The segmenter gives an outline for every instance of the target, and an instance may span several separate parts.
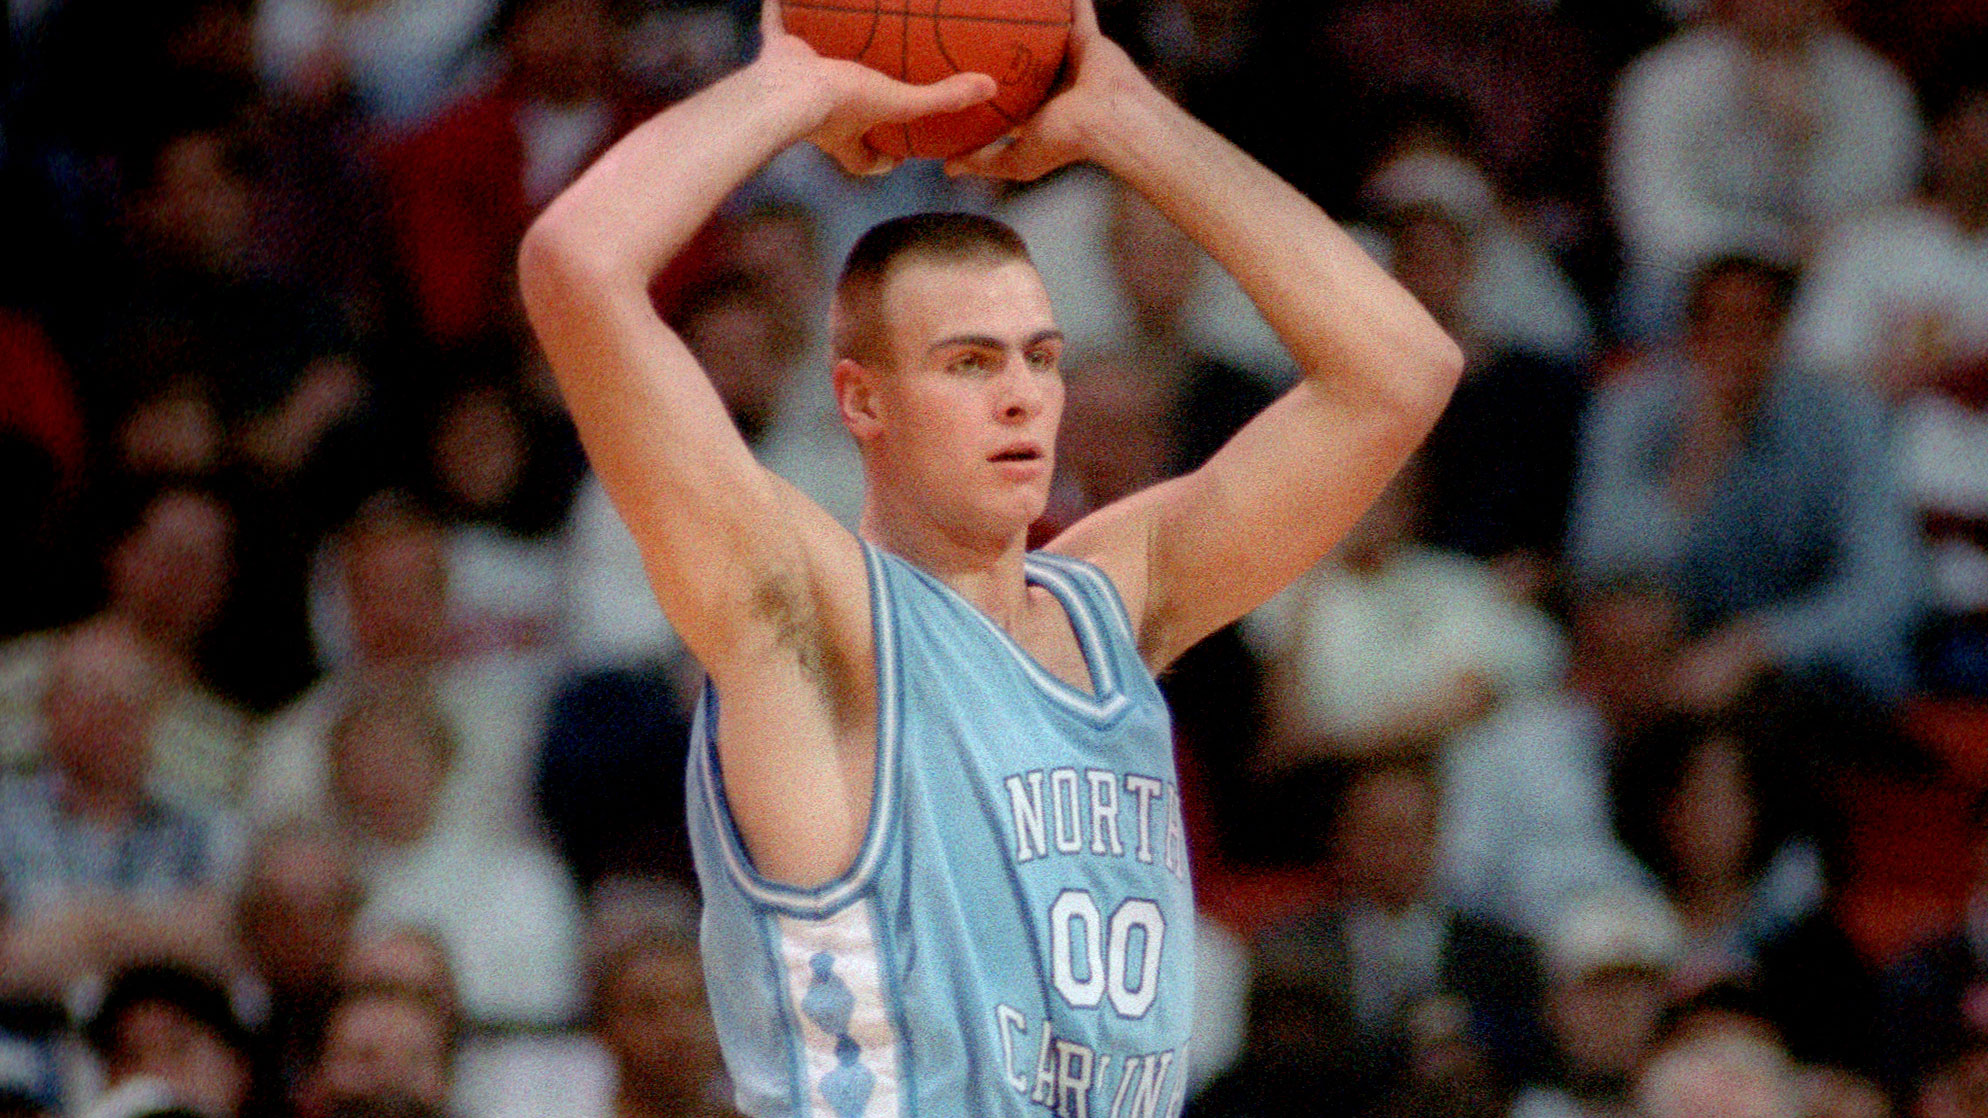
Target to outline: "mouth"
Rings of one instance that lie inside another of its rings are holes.
[[[1045,456],[1041,446],[1032,442],[1018,442],[1007,446],[989,456],[989,461],[997,463],[1032,463],[1042,461]]]

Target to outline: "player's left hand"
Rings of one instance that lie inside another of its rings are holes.
[[[1031,181],[1068,164],[1090,158],[1097,124],[1114,110],[1114,102],[1126,93],[1151,86],[1123,49],[1102,35],[1092,0],[1074,0],[1071,33],[1059,89],[1026,121],[1002,140],[947,162],[946,172],[1020,181]]]

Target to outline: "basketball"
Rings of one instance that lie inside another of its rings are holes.
[[[935,115],[907,123],[879,125],[865,139],[880,152],[899,157],[949,158],[977,149],[1007,133],[1036,110],[1054,83],[1065,55],[1072,18],[1072,0],[782,0],[781,11],[785,27],[824,56],[859,61],[890,76],[915,84],[930,84],[958,72],[978,71],[994,78],[999,87],[993,99],[959,112]]]

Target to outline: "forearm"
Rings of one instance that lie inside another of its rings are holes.
[[[1169,101],[1141,77],[1129,73],[1118,80],[1085,125],[1093,159],[1159,208],[1236,279],[1305,371],[1328,391],[1374,398],[1434,418],[1447,399],[1462,359],[1457,347],[1426,310],[1316,205],[1239,149]]]
[[[608,151],[542,213],[525,240],[521,269],[529,293],[535,273],[556,262],[584,267],[590,277],[608,280],[621,291],[645,291],[649,280],[695,235],[725,199],[773,156],[809,134],[829,113],[823,89],[780,61],[762,58],[642,124]]]

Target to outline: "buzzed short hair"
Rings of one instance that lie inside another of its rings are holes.
[[[873,367],[889,364],[888,341],[881,320],[881,293],[892,274],[905,262],[916,260],[946,263],[1031,261],[1025,244],[1012,228],[992,218],[969,213],[937,212],[911,215],[886,221],[865,233],[851,249],[838,280],[831,320],[833,353],[837,361],[846,358]]]

